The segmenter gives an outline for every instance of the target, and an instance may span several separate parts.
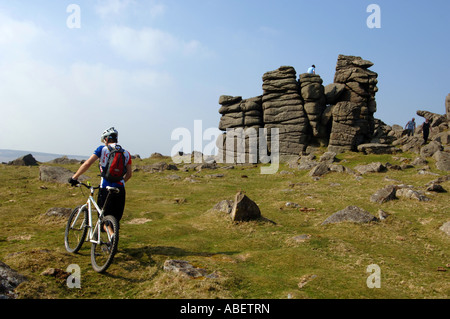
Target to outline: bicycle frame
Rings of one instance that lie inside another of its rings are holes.
[[[90,194],[86,203],[82,206],[80,208],[77,215],[73,220],[72,227],[77,221],[79,217],[82,210],[87,207],[88,213],[88,225],[84,225],[84,220],[82,226],[83,227],[87,227],[89,228],[87,237],[86,241],[97,244],[100,244],[100,234],[101,230],[100,227],[100,223],[104,213],[102,209],[98,205],[93,196],[96,188],[92,187],[92,186],[80,183],[79,185],[83,185],[90,190]],[[92,211],[93,206],[98,213],[98,220],[93,228]],[[111,236],[107,230],[106,232],[109,240],[111,240]],[[108,201],[110,192],[109,192],[104,204]],[[97,238],[95,238],[95,230],[97,230]]]

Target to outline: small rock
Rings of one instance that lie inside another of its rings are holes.
[[[382,210],[379,210],[378,212],[379,218],[380,220],[384,220],[388,218],[390,215],[386,212]]]
[[[442,187],[442,185],[436,183],[432,183],[427,187],[427,191],[442,193],[448,192]]]
[[[323,225],[343,222],[366,223],[379,220],[377,218],[366,211],[356,206],[349,206],[342,210],[337,212],[326,219],[322,224]]]
[[[396,199],[396,187],[392,185],[391,185],[377,191],[376,193],[371,196],[370,201],[373,202],[382,204],[383,203]]]
[[[203,277],[207,275],[207,271],[204,269],[200,268],[196,268],[189,263],[188,261],[180,260],[166,260],[164,264],[163,269],[166,271],[178,273],[190,278],[194,278]]]
[[[299,204],[291,202],[288,202],[284,205],[287,207],[293,208],[297,208],[301,207]]]

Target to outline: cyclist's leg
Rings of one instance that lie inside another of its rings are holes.
[[[117,194],[113,194],[115,193],[109,194],[108,200],[105,204],[104,210],[104,214],[105,216],[110,215],[114,216],[119,224],[122,218],[125,206],[126,195],[125,188],[121,188],[119,193]],[[111,226],[109,225],[104,225],[106,226],[109,231],[110,236],[111,235],[113,234],[113,230]],[[108,194],[107,190],[105,194]]]

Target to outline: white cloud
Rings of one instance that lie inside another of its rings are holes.
[[[185,41],[178,38],[167,32],[158,29],[146,27],[139,30],[123,26],[114,26],[105,34],[111,46],[117,54],[130,61],[144,62],[150,65],[156,65],[164,62],[168,59],[175,56],[184,56],[205,55],[209,54],[207,49],[197,40]]]
[[[99,16],[104,19],[105,18],[118,15],[123,13],[129,6],[135,3],[135,1],[133,0],[102,0],[96,7],[96,11]]]

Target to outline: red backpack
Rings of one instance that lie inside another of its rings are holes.
[[[102,177],[106,179],[107,181],[115,183],[120,182],[123,178],[127,171],[126,164],[126,160],[125,156],[124,151],[120,145],[116,145],[114,149],[108,145],[108,149],[110,152],[104,169],[102,172]]]

